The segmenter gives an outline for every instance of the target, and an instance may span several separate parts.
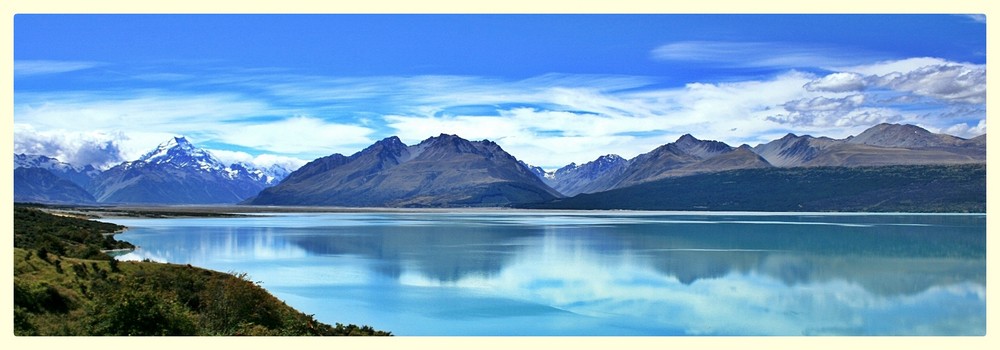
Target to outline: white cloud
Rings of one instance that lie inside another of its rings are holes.
[[[307,160],[299,159],[299,158],[283,156],[271,154],[262,154],[253,158],[252,163],[253,164],[259,167],[264,168],[275,166],[279,166],[285,169],[291,170],[295,170],[309,162]]]
[[[977,104],[986,102],[986,77],[985,66],[972,66],[948,64],[942,65],[925,66],[905,73],[891,73],[874,79],[878,85],[901,91],[907,91],[922,96],[930,97],[949,102]]]
[[[297,116],[289,118],[270,122],[247,124],[225,125],[213,131],[213,136],[219,140],[227,143],[268,150],[273,152],[293,154],[311,152],[333,152],[350,154],[375,141],[370,136],[375,131],[369,128],[354,125],[333,123],[318,118],[303,116]]]
[[[836,68],[838,72],[827,77],[841,74],[846,80],[849,74],[856,87],[857,74],[865,76],[864,85],[869,88],[883,88],[933,98],[950,103],[959,103],[978,104],[985,103],[986,93],[986,65],[953,62],[934,57],[921,57],[890,61],[883,61],[872,64]]]
[[[987,16],[984,14],[970,14],[968,15],[964,15],[968,18],[977,23],[987,24]]]
[[[783,124],[816,128],[866,128],[879,123],[894,122],[901,121],[903,117],[899,112],[890,109],[864,106],[865,96],[857,93],[840,98],[829,98],[820,96],[790,101],[782,105],[783,109],[787,112],[768,116],[767,120]]]
[[[658,47],[652,51],[653,59],[668,61],[691,61],[730,67],[798,68],[815,67],[825,67],[860,63],[868,60],[868,54],[854,50],[849,50],[831,47],[775,42],[735,42],[713,41],[682,41],[666,44]]]
[[[838,98],[814,97],[810,99],[802,99],[785,103],[783,106],[786,110],[796,112],[835,111],[847,111],[855,109],[859,107],[863,104],[865,99],[863,95],[855,94],[842,98]]]
[[[35,75],[56,74],[88,69],[103,65],[97,62],[73,61],[32,60],[19,60],[14,62],[14,74],[21,77]]]
[[[927,66],[944,65],[951,63],[943,59],[931,57],[916,57],[904,59],[880,61],[873,63],[867,63],[862,65],[844,66],[840,66],[832,68],[833,71],[854,73],[866,76],[880,76],[895,73],[901,73],[913,71]]]
[[[246,99],[238,95],[229,93],[197,94],[183,94],[152,90],[133,92],[76,92],[54,93],[21,93],[15,95],[15,120],[31,124],[37,128],[54,128],[61,127],[72,121],[86,121],[86,127],[94,129],[114,129],[171,132],[177,134],[193,134],[208,128],[217,127],[219,121],[257,116],[276,111],[264,102]]]
[[[954,105],[978,107],[985,101],[985,66],[955,63],[935,58],[915,58],[861,65],[863,54],[848,58],[832,48],[787,47],[773,43],[726,43],[684,42],[658,48],[659,59],[696,60],[732,65],[782,67],[799,65],[839,67],[823,77],[795,70],[764,78],[720,83],[695,81],[682,86],[660,86],[655,78],[630,76],[549,74],[517,80],[467,76],[426,76],[330,77],[283,74],[279,72],[213,73],[194,81],[175,74],[144,71],[134,79],[160,79],[163,89],[134,91],[16,92],[14,121],[41,130],[62,130],[69,121],[86,121],[82,130],[128,135],[118,144],[124,156],[143,153],[173,135],[186,135],[193,141],[214,143],[213,147],[238,146],[256,153],[310,160],[333,153],[352,154],[376,140],[396,134],[408,145],[445,132],[474,140],[491,139],[521,160],[552,169],[572,162],[583,163],[611,152],[630,158],[689,133],[703,139],[713,139],[734,145],[763,143],[788,132],[846,138],[878,122],[911,122],[941,129],[985,119],[985,107],[960,115],[951,115]],[[200,94],[191,87],[215,92]]]
[[[78,132],[61,129],[42,131],[37,131],[30,125],[14,123],[14,153],[23,154],[45,155],[79,167],[87,165],[92,165],[98,168],[107,168],[124,160],[124,152],[119,145],[127,138],[122,134],[112,134],[97,132]]]
[[[17,94],[15,106],[15,121],[43,130],[60,130],[70,123],[86,129],[129,135],[125,155],[134,156],[154,147],[167,138],[176,135],[184,135],[200,141],[219,141],[247,147],[261,148],[270,152],[294,154],[308,154],[316,152],[352,152],[353,148],[368,143],[373,129],[328,121],[312,117],[275,118],[270,115],[291,115],[296,110],[276,108],[264,100],[248,98],[233,93],[183,94],[152,90],[118,94],[106,92],[30,93]],[[262,118],[269,121],[250,123],[246,121]]]
[[[254,156],[246,152],[216,149],[208,149],[212,154],[223,163],[227,165],[238,163],[250,164],[258,168],[268,168],[274,166],[278,166],[289,170],[293,170],[297,169],[309,161],[293,157],[270,154],[262,154]]]
[[[977,137],[986,133],[986,120],[985,119],[977,121],[979,122],[973,126],[966,123],[955,124],[940,131],[942,132],[951,135],[967,138]]]
[[[838,72],[826,76],[820,79],[814,80],[808,83],[804,86],[807,90],[812,91],[843,92],[859,91],[865,87],[865,81],[862,75],[855,73]]]
[[[769,80],[717,84],[697,83],[671,89],[644,90],[635,92],[603,92],[588,86],[548,88],[521,95],[539,106],[497,109],[498,115],[438,115],[435,109],[429,109],[426,114],[390,115],[385,117],[388,127],[393,128],[405,143],[411,144],[441,133],[457,134],[468,139],[491,139],[518,158],[532,164],[554,169],[571,162],[584,163],[604,154],[613,153],[630,158],[674,140],[687,132],[708,139],[716,139],[736,145],[754,140],[755,134],[770,127],[765,119],[767,110],[802,96],[804,84],[814,79],[811,75],[792,71]],[[485,102],[493,97],[487,92],[480,96],[465,90],[467,99]],[[520,99],[507,102],[525,102]]]

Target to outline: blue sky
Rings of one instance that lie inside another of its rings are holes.
[[[378,140],[396,134],[408,145],[445,132],[474,140],[491,139],[521,160],[551,169],[613,153],[630,158],[689,133],[699,138],[753,146],[790,133],[846,138],[880,122],[909,123],[965,138],[985,134],[985,17],[958,15],[19,15],[14,17],[14,152],[47,154],[75,164],[109,165],[134,158],[174,135],[183,135],[228,161],[295,165],[334,153],[351,154]]]

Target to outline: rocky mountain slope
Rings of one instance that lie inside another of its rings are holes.
[[[469,141],[454,135],[442,134],[412,146],[405,145],[396,137],[386,138],[348,157],[336,154],[310,162],[291,174],[278,185],[267,189],[245,203],[257,205],[299,205],[421,207],[505,206],[515,203],[541,202],[556,198],[560,195],[541,181],[532,171],[491,141]]]
[[[172,204],[232,204],[253,196],[276,179],[269,179],[261,170],[252,168],[242,164],[225,165],[209,152],[196,147],[183,137],[175,137],[161,144],[135,161],[121,163],[103,172],[91,181],[89,189],[99,203],[149,203]]]

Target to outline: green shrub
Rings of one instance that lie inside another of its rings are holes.
[[[117,292],[103,295],[95,302],[89,311],[91,319],[92,334],[99,335],[120,335],[141,336],[164,335],[196,335],[197,328],[193,318],[183,306],[171,298],[165,298],[162,294],[143,290],[122,289]]]

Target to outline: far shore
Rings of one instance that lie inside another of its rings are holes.
[[[470,207],[424,208],[304,206],[267,206],[221,204],[217,205],[146,205],[94,206],[44,206],[43,210],[55,215],[69,216],[87,219],[112,218],[163,218],[234,217],[265,216],[270,214],[319,213],[500,213],[504,212],[513,213],[576,213],[620,215],[626,213],[630,215],[659,215],[668,214],[691,215],[807,215],[979,215],[985,213],[938,213],[898,212],[779,212],[757,211],[726,211],[628,210],[608,209],[594,210],[550,209],[534,209],[499,207]]]
[[[77,206],[51,207],[44,209],[52,214],[85,218],[128,218],[132,217],[151,218],[186,217],[231,217],[254,216],[272,213],[368,213],[375,212],[398,213],[431,213],[477,211],[499,211],[520,210],[516,209],[497,207],[438,208],[397,208],[375,207],[340,207],[318,206],[265,206],[243,205],[133,205],[111,206]]]

